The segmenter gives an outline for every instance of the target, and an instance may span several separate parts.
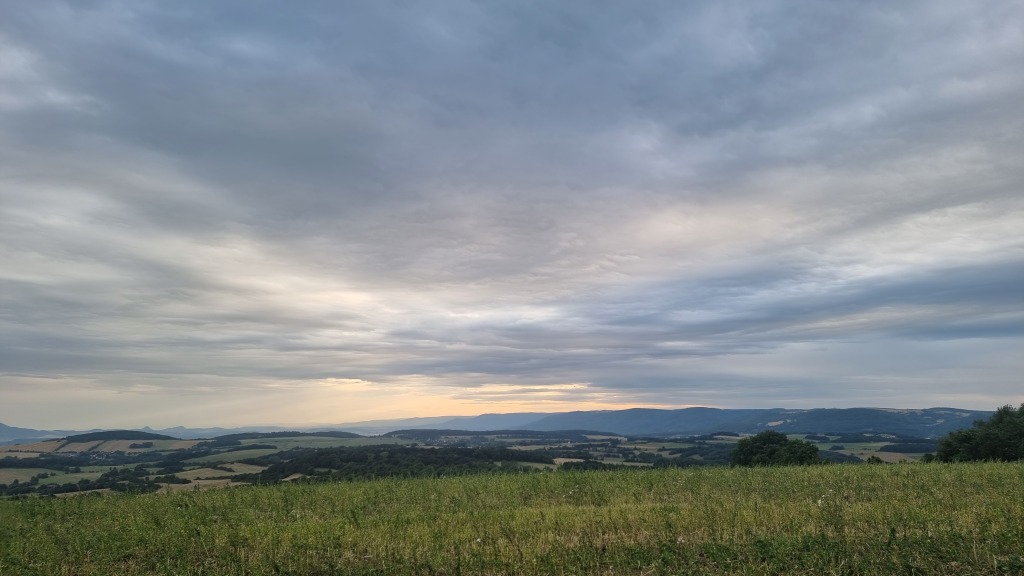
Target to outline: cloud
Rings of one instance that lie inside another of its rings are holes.
[[[549,406],[654,404],[771,405],[962,405],[976,409],[1023,400],[1013,388],[1021,321],[1024,119],[1020,9],[1003,3],[716,3],[711,5],[584,3],[309,3],[282,12],[262,3],[102,2],[0,7],[0,367],[0,395],[18,400],[18,411],[0,411],[0,422],[44,426],[55,385],[82,397],[82,425],[102,425],[106,393],[184,405],[202,389],[229,401],[254,389],[333,380],[367,382],[353,403],[336,387],[301,388],[288,408],[274,395],[245,400],[254,415],[281,410],[281,421],[296,421],[315,404],[338,407],[336,416],[317,411],[323,422],[390,415],[398,395],[434,400],[430,410],[499,411],[524,409],[529,398]],[[187,424],[187,409],[153,416],[136,409],[139,424]]]

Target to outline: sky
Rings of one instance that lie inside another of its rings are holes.
[[[0,423],[35,428],[309,425],[398,417],[653,407],[956,407],[982,409],[1024,402],[1024,7],[1007,1],[509,2],[107,0],[34,2],[0,0]]]

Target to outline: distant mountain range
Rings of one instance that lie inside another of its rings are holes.
[[[864,408],[832,409],[722,409],[697,407],[671,410],[642,408],[608,411],[586,411],[555,413],[486,414],[474,417],[459,417],[440,422],[402,424],[400,428],[444,428],[470,430],[520,429],[542,431],[571,430],[597,430],[631,436],[699,435],[719,431],[754,433],[767,429],[790,433],[855,433],[870,432],[922,437],[938,437],[958,429],[971,426],[975,420],[988,419],[994,412],[947,408],[909,409]],[[374,428],[367,423],[362,426],[348,426],[345,430],[367,433]],[[392,421],[388,425],[393,429],[400,422]]]
[[[478,416],[438,417],[370,421],[315,427],[171,428],[156,430],[146,427],[143,431],[181,438],[207,438],[243,432],[273,432],[291,430],[308,432],[338,430],[367,435],[377,435],[400,429],[447,429],[477,431],[518,429],[539,431],[590,430],[633,436],[699,435],[720,431],[752,433],[767,429],[790,433],[884,433],[929,438],[939,437],[991,416],[994,412],[947,408],[909,409],[864,408],[832,409],[738,409],[688,408],[672,410],[638,408],[625,410],[540,413],[483,414]],[[0,443],[22,443],[98,431],[38,430],[0,425]]]
[[[40,430],[8,426],[4,424],[0,423],[0,444],[24,443],[48,439],[61,438],[85,432],[89,432],[100,431],[96,429],[86,431],[64,430]]]

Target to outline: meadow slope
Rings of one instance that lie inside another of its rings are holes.
[[[134,496],[39,498],[0,501],[0,575],[211,574],[244,575],[411,574],[772,574],[1024,574],[1024,463],[1009,464],[965,464],[841,465],[761,469],[707,468],[597,472],[560,472],[269,486]]]

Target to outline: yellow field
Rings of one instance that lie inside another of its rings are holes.
[[[116,440],[69,443],[65,444],[63,439],[55,439],[35,443],[0,446],[0,457],[8,456],[23,457],[19,454],[30,454],[25,457],[34,457],[40,454],[94,451],[115,452],[113,451],[134,452],[153,450],[160,450],[165,451],[189,449],[197,444],[201,440],[180,440],[176,439],[164,440]],[[138,444],[144,442],[152,442],[153,446],[145,449],[131,448],[131,444]]]
[[[165,449],[170,450],[188,449],[194,446],[200,442],[200,440],[171,440],[169,441],[155,441],[153,445],[158,446],[157,442],[166,442],[168,443]]]
[[[239,473],[243,474],[258,473],[266,469],[265,467],[256,465],[237,462],[230,462],[223,465]]]
[[[131,452],[137,452],[159,450],[169,450],[186,449],[190,448],[199,442],[198,440],[107,440],[94,449],[98,451],[112,452],[116,451]],[[146,442],[150,442],[153,446],[149,448],[131,448],[133,444],[137,445]]]
[[[83,452],[88,451],[103,443],[103,441],[92,441],[88,442],[81,442],[67,443],[59,447],[56,451],[58,453]]]
[[[64,441],[59,439],[45,441],[27,444],[22,444],[0,447],[0,452],[23,452],[46,453],[51,453],[57,450]]]
[[[14,458],[25,459],[38,457],[42,453],[36,452],[0,452],[0,458],[6,458],[10,457]]]

